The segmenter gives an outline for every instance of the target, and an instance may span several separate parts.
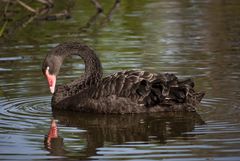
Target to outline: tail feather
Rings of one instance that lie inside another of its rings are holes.
[[[192,79],[191,78],[187,78],[189,79],[181,80],[178,82],[179,86],[186,86],[187,85],[193,88],[194,88],[195,85]]]
[[[177,103],[180,107],[182,103],[183,106],[195,106],[200,103],[200,102],[204,95],[204,93],[200,92],[198,93],[194,91],[193,86],[194,88],[194,83],[192,79],[178,80],[176,76],[172,74],[165,74],[159,79],[157,79],[151,82],[145,82],[141,84],[140,90],[145,96],[143,100],[145,106],[150,107],[152,107],[156,105],[172,106],[172,107],[176,105]]]
[[[197,93],[196,94],[196,99],[199,101],[197,102],[201,102],[201,101],[205,94],[205,92],[199,92]]]

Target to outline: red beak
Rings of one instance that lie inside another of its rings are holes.
[[[47,78],[50,91],[52,94],[55,92],[56,79],[56,75],[52,74],[49,73],[48,68],[45,73],[46,78]]]

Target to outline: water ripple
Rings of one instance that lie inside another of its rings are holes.
[[[3,133],[10,130],[15,130],[19,132],[21,132],[23,128],[29,128],[36,124],[40,124],[45,120],[51,116],[51,111],[49,103],[50,102],[49,97],[33,97],[31,98],[20,98],[8,100],[0,100],[0,118],[1,116],[0,124],[2,129],[4,130],[0,132]]]

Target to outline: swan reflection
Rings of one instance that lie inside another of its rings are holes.
[[[174,137],[192,137],[192,135],[183,133],[193,131],[196,125],[201,125],[205,123],[197,113],[158,113],[126,115],[109,115],[87,114],[83,114],[71,112],[62,112],[58,111],[53,113],[54,119],[58,120],[57,124],[60,126],[58,134],[53,137],[49,135],[53,129],[52,124],[49,133],[45,138],[45,147],[49,150],[52,155],[62,155],[63,153],[67,156],[74,156],[82,159],[97,155],[97,149],[109,145],[121,145],[127,143],[142,142],[147,143],[153,143],[158,145],[165,144],[170,139]],[[73,127],[76,128],[76,134],[73,138],[73,131],[69,129]],[[71,144],[67,143],[69,139],[74,141]],[[65,132],[69,130],[69,134]],[[63,132],[60,131],[64,128]]]

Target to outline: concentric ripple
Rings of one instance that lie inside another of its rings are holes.
[[[23,128],[27,128],[33,124],[38,123],[38,124],[45,120],[51,116],[50,99],[50,97],[35,97],[31,98],[22,98],[7,100],[1,100],[0,103],[0,116],[1,118],[0,123],[1,127],[6,128],[11,128],[13,129],[20,130]]]
[[[12,99],[8,100],[4,99],[0,100],[0,145],[0,151],[1,159],[24,159],[27,155],[31,154],[31,157],[27,157],[28,159],[35,158],[44,158],[44,154],[47,154],[47,151],[41,150],[42,146],[41,141],[46,133],[49,126],[49,122],[51,115],[50,97],[32,97],[30,98],[24,98]]]

